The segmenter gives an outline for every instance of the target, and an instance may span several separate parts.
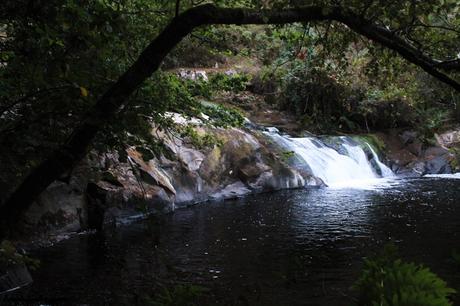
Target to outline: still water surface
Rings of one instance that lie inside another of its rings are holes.
[[[377,188],[357,189],[319,189],[287,191],[251,196],[238,200],[201,204],[149,222],[142,222],[119,228],[109,233],[77,236],[49,248],[38,250],[33,254],[42,260],[41,268],[34,273],[35,284],[10,298],[11,303],[61,305],[132,305],[138,297],[155,292],[160,284],[174,282],[200,284],[210,290],[202,303],[214,305],[350,305],[354,302],[349,288],[359,275],[363,258],[372,254],[390,239],[398,245],[403,258],[425,264],[447,281],[450,286],[460,290],[460,276],[451,258],[452,249],[460,249],[460,180],[426,178],[397,181]]]

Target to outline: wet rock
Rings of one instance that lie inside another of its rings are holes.
[[[175,195],[176,192],[175,188],[172,185],[169,178],[164,174],[160,167],[157,166],[155,160],[150,160],[146,163],[142,158],[142,154],[138,152],[133,148],[129,148],[127,151],[129,158],[137,164],[142,172],[148,174],[148,177],[152,178],[155,183],[165,188]]]
[[[424,155],[425,158],[429,159],[445,155],[450,153],[449,152],[448,149],[441,147],[430,147],[425,150]]]
[[[86,209],[86,202],[84,193],[74,189],[71,185],[63,182],[54,182],[42,193],[34,204],[28,209],[23,218],[26,233],[29,229],[34,232],[42,232],[50,230],[55,230],[64,229],[70,231],[75,231],[79,229],[81,217]]]
[[[166,144],[171,151],[175,156],[176,158],[180,160],[187,169],[191,171],[195,171],[199,169],[205,157],[203,153],[196,149],[190,148],[185,145],[181,139],[178,139],[171,141],[171,139],[166,140]]]
[[[177,191],[175,195],[174,202],[177,204],[188,204],[200,202],[206,200],[204,193],[203,179],[195,172],[191,172],[184,168],[175,171],[171,173],[172,177],[172,183],[175,187]]]
[[[327,187],[327,186],[321,178],[314,176],[309,175],[305,180],[305,187]]]
[[[418,135],[416,131],[406,130],[400,134],[400,138],[403,144],[408,144],[412,143],[417,140],[417,137]]]
[[[218,200],[236,198],[241,197],[250,193],[251,191],[243,182],[239,181],[235,182],[226,186],[222,189],[212,194],[210,198],[213,200]]]
[[[395,173],[398,173],[400,169],[400,166],[396,163],[392,161],[391,161],[390,165],[390,169]]]
[[[370,156],[365,150],[367,156],[366,156],[373,170],[378,176],[382,177],[382,169],[380,167],[372,154],[372,152]]]
[[[417,140],[414,141],[406,146],[406,149],[411,153],[418,157],[420,157],[422,154],[423,150],[423,146],[421,142]]]
[[[387,156],[391,162],[391,167],[394,172],[400,175],[409,176],[418,176],[426,174],[435,174],[450,173],[452,170],[449,164],[454,158],[453,154],[446,148],[447,144],[455,141],[456,133],[453,131],[443,134],[445,136],[436,135],[438,140],[439,146],[432,146],[425,149],[420,141],[416,132],[407,130],[397,134],[397,131],[391,131],[387,134],[380,134],[380,138],[385,142]]]
[[[452,169],[451,168],[448,160],[443,156],[438,156],[426,162],[426,174],[447,174],[452,173]]]
[[[410,163],[404,167],[400,167],[396,173],[401,176],[412,177],[422,176],[422,175],[426,174],[426,165],[424,161],[415,161]]]
[[[321,138],[321,139],[325,145],[331,148],[339,153],[339,154],[344,155],[348,155],[348,152],[344,146],[343,147],[344,140],[340,137],[339,137],[326,136]],[[349,141],[348,141],[350,145],[358,145],[358,144],[350,139]],[[314,143],[319,147],[321,147],[321,144],[315,141]]]
[[[253,164],[249,158],[248,159],[244,159],[242,162],[242,166],[238,169],[238,177],[244,182],[250,183],[250,182],[255,180],[263,174],[263,173],[271,170],[271,168],[267,165],[263,163],[255,161]]]

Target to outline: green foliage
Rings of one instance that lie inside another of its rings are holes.
[[[367,131],[410,126],[415,127],[423,126],[427,129],[432,128],[432,121],[437,121],[436,115],[419,118],[419,109],[436,108],[446,110],[446,120],[454,115],[458,117],[458,94],[406,62],[391,51],[374,44],[369,44],[340,24],[326,22],[321,24],[313,23],[271,27],[265,34],[272,39],[270,47],[276,46],[270,60],[264,63],[270,66],[269,80],[275,79],[283,85],[281,98],[269,99],[281,101],[281,107],[286,108],[297,114],[306,127],[324,132],[338,130],[352,131],[363,130]],[[430,1],[414,6],[408,1],[391,2],[374,0],[374,1],[353,1],[339,2],[350,10],[366,16],[386,26],[432,55],[436,54],[440,58],[455,58],[458,52],[451,42],[459,40],[460,10],[459,5],[453,1]],[[255,1],[254,5],[273,8],[301,5],[329,4],[336,5],[334,1],[315,1]],[[324,101],[342,114],[331,115],[320,106]],[[334,88],[344,90],[342,95],[334,94]],[[311,113],[304,111],[307,99]],[[313,107],[311,99],[316,100],[319,107]],[[458,73],[449,73],[452,77],[458,79]],[[314,77],[315,72],[323,77]]]
[[[33,2],[4,0],[0,13],[0,145],[10,148],[0,153],[0,193],[2,198],[35,166],[58,146],[64,142],[92,105],[131,64],[133,60],[148,43],[170,19],[175,5],[167,1],[100,1],[54,0]],[[126,145],[125,141],[129,136],[125,131],[120,132],[125,124],[133,138],[139,138],[135,134],[147,135],[149,119],[144,117],[145,113],[154,114],[156,120],[166,108],[181,109],[188,105],[188,99],[178,99],[173,106],[168,91],[172,86],[157,86],[155,78],[130,98],[129,104],[113,122],[113,127],[104,130],[95,145],[100,148]],[[164,77],[158,84],[174,83]],[[135,114],[136,109],[142,109],[146,112]]]
[[[199,78],[196,80],[184,79],[182,81],[188,90],[190,94],[191,95],[195,97],[202,97],[207,99],[211,99],[213,94],[214,89],[212,87],[210,82],[202,79],[203,78]]]
[[[144,297],[143,305],[160,306],[191,306],[200,305],[198,300],[203,294],[207,292],[207,289],[203,287],[195,285],[177,285],[170,289],[164,288],[161,293],[153,298],[149,297]]]
[[[369,144],[372,148],[378,154],[385,151],[385,146],[386,148],[384,141],[376,135],[374,134],[367,134],[365,135],[353,136],[353,140],[354,139],[360,143],[365,144]]]
[[[199,149],[202,149],[216,145],[221,145],[221,141],[214,135],[209,133],[204,132],[200,134],[197,131],[194,127],[190,125],[185,125],[187,126],[184,126],[179,129],[180,133],[180,136],[184,138],[190,142],[193,146]]]
[[[295,156],[295,152],[293,151],[283,151],[281,154],[281,158],[283,161],[287,161],[288,160],[292,157]]]
[[[154,73],[151,79],[141,87],[128,105],[111,123],[111,129],[105,131],[105,133],[100,134],[96,142],[96,148],[101,151],[105,151],[109,149],[117,149],[121,151],[125,149],[127,145],[134,145],[138,147],[144,147],[145,151],[149,151],[155,154],[165,153],[162,143],[152,131],[154,125],[160,131],[172,132],[179,129],[170,117],[165,114],[168,112],[176,112],[187,118],[194,116],[199,116],[201,111],[201,105],[192,95],[186,85],[179,77],[174,74],[161,72]]]
[[[332,125],[338,127],[338,124],[347,107],[347,98],[348,94],[347,89],[327,74],[324,70],[311,67],[306,64],[299,63],[290,70],[283,79],[283,108],[288,109],[301,118],[306,125],[315,124],[322,130],[328,130]],[[350,122],[346,122],[346,118],[342,118],[342,122],[348,123],[351,126]]]
[[[224,106],[220,104],[203,104],[201,110],[205,115],[209,116],[212,120],[212,125],[219,127],[225,127],[223,128],[232,127],[241,127],[244,122],[244,118],[242,114],[238,110],[234,108]]]
[[[244,74],[233,74],[217,73],[210,76],[209,80],[211,87],[215,90],[222,90],[234,92],[239,92],[245,90],[250,80],[248,75]]]
[[[450,119],[450,112],[446,109],[431,107],[427,109],[418,109],[418,119],[421,124],[417,125],[416,127],[419,133],[424,141],[428,141],[432,139],[435,132],[436,132],[446,124]]]
[[[427,268],[423,266],[412,263],[407,263],[397,258],[397,252],[395,246],[390,244],[385,246],[383,254],[379,256],[365,261],[365,265],[361,276],[354,286],[359,293],[359,305],[392,306],[431,306],[452,305],[448,297],[457,291],[446,286],[446,283]]]
[[[3,240],[0,245],[0,272],[12,267],[21,266],[27,266],[32,269],[36,269],[39,265],[40,262],[37,260],[29,257],[25,255],[19,253],[14,245],[8,240]]]

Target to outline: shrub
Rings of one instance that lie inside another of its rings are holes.
[[[353,119],[361,125],[359,126],[365,126],[367,130],[372,129],[382,129],[404,127],[413,126],[416,120],[417,116],[416,110],[403,99],[396,97],[390,99],[388,98],[382,97],[376,94],[369,94],[363,101],[360,101],[356,109],[356,113],[360,116],[355,115]]]
[[[187,79],[183,79],[184,84],[189,92],[191,96],[195,97],[196,96],[200,96],[207,99],[211,99],[212,95],[212,91],[213,91],[209,82],[208,81],[201,78],[194,80]]]
[[[407,263],[397,258],[396,248],[392,245],[386,245],[382,255],[365,261],[364,269],[360,277],[355,286],[359,293],[359,305],[372,306],[445,306],[452,305],[448,297],[456,291],[448,287],[445,282],[427,268],[423,266],[412,263]]]
[[[234,92],[239,92],[244,91],[249,84],[250,79],[248,75],[244,74],[237,74],[239,73],[233,74],[217,73],[210,76],[209,81],[211,85],[214,90],[222,90]]]
[[[416,125],[416,129],[422,137],[422,139],[425,143],[433,139],[434,133],[443,127],[450,119],[450,112],[449,110],[436,107],[431,107],[425,109],[421,108],[417,110],[419,124]]]
[[[197,131],[192,125],[187,125],[179,128],[180,136],[184,138],[192,145],[198,149],[203,149],[217,145],[221,145],[221,140],[216,137],[215,135],[208,133],[201,134],[197,132]]]
[[[242,114],[237,110],[233,108],[223,106],[219,104],[210,104],[208,105],[202,105],[202,112],[208,116],[213,120],[213,125],[215,126],[227,128],[225,127],[238,127],[242,126],[244,122],[244,118]]]
[[[324,71],[317,69],[299,69],[287,75],[284,82],[283,95],[284,107],[299,116],[303,115],[327,117],[334,116],[340,116],[343,112],[345,108],[344,102],[346,95],[345,88],[338,83]]]

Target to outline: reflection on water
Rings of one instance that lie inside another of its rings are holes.
[[[11,298],[16,304],[20,301],[48,303],[54,305],[78,304],[101,305],[128,305],[147,292],[153,292],[159,285],[173,281],[201,284],[211,290],[205,303],[223,305],[348,305],[353,303],[349,289],[359,273],[363,257],[370,255],[390,239],[397,243],[404,258],[427,264],[453,287],[460,290],[460,280],[449,256],[453,249],[460,246],[459,227],[460,209],[458,205],[460,180],[419,179],[401,182],[379,189],[320,189],[289,191],[253,196],[238,200],[199,205],[150,222],[144,222],[122,228],[113,233],[75,237],[50,248],[38,251],[36,255],[42,259],[42,268],[34,274],[36,282],[29,289]]]

